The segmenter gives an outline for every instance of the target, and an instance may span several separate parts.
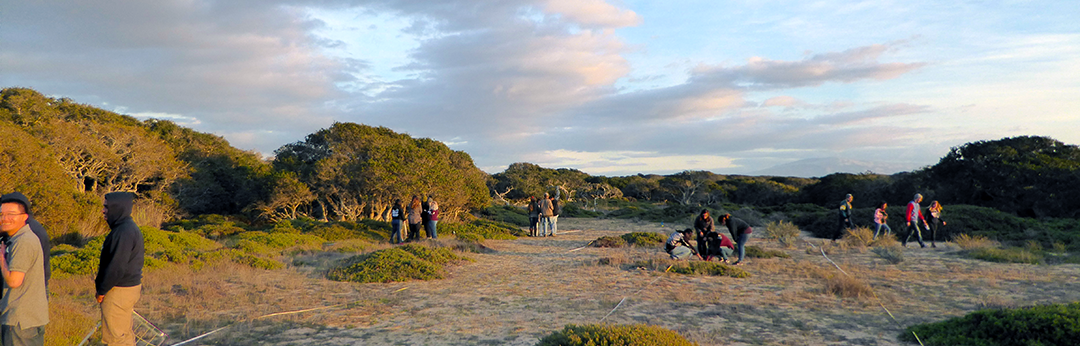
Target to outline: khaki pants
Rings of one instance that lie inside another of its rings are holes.
[[[132,318],[134,305],[139,299],[141,295],[141,285],[130,287],[114,287],[107,292],[100,306],[102,315],[102,328],[103,334],[102,341],[108,345],[135,345],[135,337],[132,328]]]

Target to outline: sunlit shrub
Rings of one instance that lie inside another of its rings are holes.
[[[659,233],[649,232],[634,232],[630,233],[624,234],[621,237],[627,244],[635,246],[646,247],[651,247],[663,244],[666,240],[665,235]]]
[[[941,322],[921,324],[909,327],[898,337],[903,341],[916,342],[912,332],[916,333],[925,345],[975,346],[980,345],[1074,345],[1080,336],[1080,301],[1068,304],[1055,304],[1013,309],[992,309],[976,311],[965,316],[949,319]]]
[[[563,330],[549,334],[539,341],[538,346],[588,346],[599,345],[622,346],[690,346],[698,344],[689,341],[677,333],[673,331],[656,326],[640,324],[632,325],[615,325],[603,324],[579,325],[569,324]]]

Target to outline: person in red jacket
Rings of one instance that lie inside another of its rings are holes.
[[[929,227],[921,211],[921,208],[919,204],[922,200],[923,196],[917,193],[907,207],[907,210],[905,214],[907,225],[907,229],[908,233],[902,244],[905,248],[907,243],[913,234],[917,235],[917,240],[922,248],[926,247],[921,234],[921,230],[918,224],[920,220],[924,227],[924,229]]]

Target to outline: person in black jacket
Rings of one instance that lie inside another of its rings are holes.
[[[745,245],[748,241],[753,230],[748,223],[740,219],[731,217],[731,214],[724,214],[717,219],[722,224],[726,225],[732,237],[736,242],[736,247],[735,251],[738,255],[738,260],[732,264],[734,265],[742,265],[745,255]]]
[[[103,333],[102,340],[106,345],[135,345],[135,338],[132,328],[132,317],[134,306],[141,296],[141,282],[144,259],[144,251],[143,237],[140,230],[131,217],[135,194],[126,192],[114,192],[104,195],[105,200],[103,213],[111,230],[106,237],[102,249],[98,273],[95,280],[96,290],[96,299],[101,308]]]
[[[30,227],[32,232],[38,237],[42,247],[45,280],[46,288],[51,277],[51,271],[50,258],[51,246],[50,239],[44,226],[35,219],[31,210],[31,204],[28,197],[19,192],[14,192],[0,196],[0,204],[11,202],[16,202],[20,203],[25,207],[28,217],[27,223]]]
[[[699,254],[708,255],[708,250],[707,243],[705,239],[707,234],[714,231],[714,223],[707,209],[703,209],[699,215],[694,221],[694,225],[696,237],[695,238],[697,247],[697,251]]]

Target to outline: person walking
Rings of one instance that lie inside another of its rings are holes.
[[[554,212],[552,203],[548,193],[545,193],[543,197],[538,200],[537,204],[537,208],[539,211],[539,225],[538,232],[543,236],[554,236],[551,226],[551,217],[553,216]]]
[[[854,227],[850,216],[852,208],[851,202],[853,201],[853,194],[847,194],[844,200],[842,200],[838,210],[839,224],[833,236],[832,240],[834,242],[842,236],[845,230]]]
[[[705,255],[709,255],[706,239],[705,240],[707,234],[714,231],[714,223],[707,209],[703,209],[694,220],[695,239],[697,246],[698,253]]]
[[[107,345],[135,345],[135,336],[132,329],[132,318],[134,307],[141,295],[141,283],[144,255],[143,235],[131,216],[135,194],[127,192],[113,192],[105,195],[105,199],[103,213],[110,229],[102,247],[98,272],[95,280],[96,300],[100,305],[102,317],[102,341]]]
[[[431,239],[438,239],[436,226],[439,219],[439,206],[432,196],[428,195],[428,205],[429,209],[428,211],[429,217],[427,223],[427,230]]]
[[[731,214],[724,214],[717,220],[726,226],[736,243],[735,251],[738,256],[738,260],[732,264],[734,265],[742,265],[745,257],[745,246],[749,239],[753,231],[752,227],[746,222],[740,219],[731,217]]]
[[[940,203],[936,200],[931,202],[931,203],[927,210],[928,210],[930,216],[929,225],[929,229],[931,233],[930,239],[932,248],[936,248],[936,240],[939,228],[947,223],[941,219],[941,213],[943,209]]]
[[[395,199],[390,212],[392,229],[391,242],[395,244],[402,244],[405,239],[402,228],[406,213],[401,204],[401,199]]]
[[[408,239],[413,240],[419,240],[420,236],[419,234],[421,230],[422,218],[422,206],[419,197],[414,194],[406,211],[407,217],[407,221],[409,225],[409,235]]]
[[[919,204],[923,198],[922,194],[916,193],[911,202],[909,202],[905,215],[906,216],[907,230],[908,234],[902,242],[902,246],[906,247],[907,242],[908,242],[913,234],[917,236],[917,240],[922,248],[926,247],[922,237],[918,222],[922,221],[925,229],[929,227],[921,211],[921,208]]]
[[[427,195],[420,198],[422,202],[421,205],[421,226],[425,231],[427,238],[432,239],[432,235],[431,230],[429,227],[430,215],[430,202]]]
[[[883,201],[879,205],[875,210],[874,215],[874,222],[876,226],[874,234],[872,239],[876,240],[880,232],[884,227],[885,231],[884,235],[891,234],[891,229],[887,223],[888,215],[886,211],[887,203]]]
[[[2,298],[0,298],[0,339],[4,345],[44,345],[45,337],[45,326],[49,321],[48,303],[45,278],[44,257],[39,238],[35,235],[27,221],[30,214],[29,206],[20,202],[10,201],[0,203],[0,230],[7,239],[0,243],[0,276],[3,280]]]

